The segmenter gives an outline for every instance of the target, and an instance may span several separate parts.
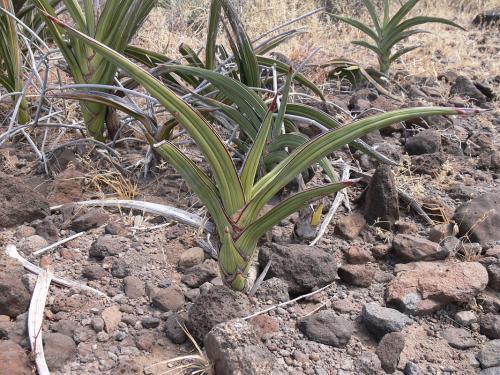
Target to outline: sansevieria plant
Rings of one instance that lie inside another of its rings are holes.
[[[110,62],[123,69],[163,105],[188,132],[204,156],[209,172],[205,171],[168,140],[154,145],[154,138],[145,130],[146,137],[153,145],[155,151],[173,165],[204,204],[214,223],[220,240],[218,259],[222,280],[236,290],[245,290],[247,286],[247,275],[255,257],[258,241],[262,235],[283,219],[298,210],[306,203],[335,192],[354,183],[354,180],[345,181],[313,187],[291,196],[263,214],[263,209],[270,199],[302,171],[328,154],[366,134],[391,124],[422,116],[464,114],[467,110],[451,108],[411,108],[369,117],[324,133],[298,147],[271,170],[264,173],[258,173],[268,137],[271,131],[274,113],[277,109],[276,100],[271,104],[241,167],[237,169],[232,159],[230,152],[215,129],[194,109],[156,78],[112,49],[50,16],[51,21],[63,28],[74,38],[87,45]]]
[[[94,0],[61,0],[75,27],[80,31],[119,52],[123,52],[156,3],[156,0],[128,0],[118,1],[112,0],[106,1],[100,6],[101,2]],[[116,66],[105,59],[90,47],[71,35],[65,35],[62,29],[52,22],[48,22],[51,35],[61,52],[67,64],[74,81],[78,84],[93,84],[112,85],[117,71]],[[82,102],[82,113],[90,135],[99,140],[103,140],[106,126],[111,137],[116,129],[116,120],[107,107],[101,104]],[[48,16],[56,16],[56,11],[49,0],[33,0],[34,4],[42,11],[46,20]]]
[[[372,28],[361,22],[352,18],[345,17],[337,15],[332,15],[337,19],[347,23],[361,31],[374,41],[370,43],[366,41],[353,41],[352,43],[369,49],[376,53],[379,64],[379,70],[384,74],[388,73],[391,64],[403,55],[419,47],[418,45],[404,47],[393,53],[392,51],[396,44],[407,39],[411,36],[420,33],[426,33],[427,31],[419,29],[413,29],[415,26],[427,23],[440,23],[463,29],[460,25],[444,18],[421,16],[405,19],[408,14],[417,4],[419,0],[409,0],[395,13],[393,17],[390,17],[390,0],[383,0],[384,8],[383,17],[379,17],[375,6],[372,0],[362,0],[369,13],[374,25]]]
[[[23,88],[23,68],[21,52],[17,32],[16,22],[4,12],[0,12],[0,86],[2,86],[10,93],[20,93],[12,97],[16,103]],[[29,122],[29,109],[27,99],[21,98],[17,119],[22,124]],[[11,13],[14,13],[14,8],[11,0],[0,0],[0,7]]]

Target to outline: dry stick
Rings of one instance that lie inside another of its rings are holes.
[[[52,273],[50,271],[43,269],[38,276],[33,293],[29,308],[28,317],[28,327],[29,339],[32,353],[35,355],[35,361],[38,372],[39,375],[50,375],[50,374],[44,355],[42,332],[42,327],[45,305],[52,277]]]
[[[15,245],[9,244],[5,250],[6,255],[16,260],[23,265],[24,268],[33,273],[39,275],[43,270],[39,267],[33,264],[24,258],[19,254]],[[106,299],[110,299],[107,295],[100,291],[91,287],[73,281],[60,278],[54,276],[52,280],[55,283],[59,285],[71,288],[77,288],[86,291],[91,292],[99,296],[105,297]]]
[[[317,290],[307,294],[303,295],[291,300],[275,305],[248,316],[241,319],[246,320],[247,320],[252,318],[263,314],[273,310],[279,307],[285,306],[296,302],[300,300],[314,295],[336,284],[336,282],[327,285]]]
[[[59,241],[39,250],[34,252],[33,253],[34,256],[38,256],[61,245],[81,236],[86,233],[85,232],[81,232],[73,235],[69,237]]]
[[[343,192],[338,192],[336,195],[331,207],[324,220],[320,227],[318,234],[315,239],[311,242],[309,246],[313,246],[316,245],[325,233],[328,227],[336,212],[340,206],[342,202],[347,199],[347,198]],[[348,164],[344,164],[342,174],[341,180],[345,180],[349,179],[350,170],[350,166]]]
[[[213,225],[207,223],[199,216],[171,206],[147,202],[130,200],[92,200],[88,201],[74,202],[75,205],[90,206],[115,207],[120,207],[139,210],[150,213],[162,216],[167,219],[174,220],[196,228],[203,228],[206,232],[211,232],[214,230]],[[51,211],[56,211],[60,209],[62,205],[51,207]]]

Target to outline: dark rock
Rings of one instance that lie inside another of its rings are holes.
[[[359,353],[354,362],[354,366],[356,370],[353,374],[366,375],[379,375],[384,373],[381,366],[381,363],[377,355],[373,352],[369,351]]]
[[[187,337],[186,333],[182,327],[185,323],[181,316],[175,313],[169,315],[166,321],[165,328],[165,334],[173,343],[178,344],[182,344],[187,341],[188,337]]]
[[[23,283],[22,278],[25,272],[23,267],[18,263],[2,254],[0,254],[0,315],[7,315],[14,318],[28,310],[31,297],[30,293]]]
[[[299,242],[309,241],[313,240],[316,236],[316,227],[313,225],[311,223],[314,212],[313,208],[309,205],[306,206],[299,210],[297,219],[294,225],[293,234],[293,238]]]
[[[124,278],[124,290],[127,297],[132,298],[139,298],[145,296],[145,284],[142,280],[137,277],[133,276],[128,276]]]
[[[154,290],[152,294],[152,303],[162,311],[176,311],[180,309],[184,305],[185,301],[184,295],[180,289],[174,286],[162,289],[159,288]]]
[[[396,188],[394,175],[389,166],[385,165],[381,165],[376,170],[367,188],[360,199],[364,201],[364,215],[369,225],[377,222],[380,227],[387,229],[391,229],[399,218],[399,205],[397,188]]]
[[[452,223],[442,223],[434,225],[430,230],[429,233],[429,240],[433,242],[440,243],[446,238],[454,236],[455,233],[454,230],[455,225]]]
[[[426,239],[411,235],[399,234],[393,238],[393,248],[397,257],[406,262],[410,262],[428,260],[438,260],[447,258],[450,255],[447,249],[441,247],[438,243],[430,241]]]
[[[197,265],[203,263],[205,258],[205,254],[203,249],[199,247],[193,247],[183,252],[180,256],[178,263],[178,265],[181,270],[185,270]]]
[[[400,332],[405,326],[413,323],[412,319],[405,315],[394,309],[383,307],[374,302],[363,305],[362,316],[363,323],[371,334],[376,338],[380,339],[385,335],[392,332]]]
[[[395,269],[396,278],[389,283],[386,293],[386,302],[405,312],[413,314],[425,314],[436,311],[451,302],[468,302],[477,295],[480,291],[484,290],[488,281],[488,275],[485,268],[477,262],[450,263],[442,262],[418,262],[406,264],[398,264]]]
[[[113,260],[111,272],[112,276],[122,279],[129,275],[130,271],[130,267],[128,263],[124,260],[119,258]]]
[[[0,372],[1,375],[32,375],[34,372],[32,365],[24,349],[20,346],[14,342],[10,340],[0,340],[0,365],[1,363]]]
[[[261,337],[265,335],[271,334],[279,331],[279,324],[278,320],[268,315],[263,314],[253,317],[250,321],[254,328]]]
[[[424,375],[424,372],[420,369],[418,365],[412,362],[407,362],[404,370],[404,374],[407,375]]]
[[[348,215],[340,217],[336,224],[335,229],[335,233],[339,234],[348,240],[352,240],[359,236],[359,235],[367,223],[362,213],[358,212],[353,212]]]
[[[487,96],[482,93],[474,84],[471,80],[463,76],[459,76],[453,85],[450,90],[450,95],[456,95],[461,96],[467,98],[471,100],[477,104],[481,104],[487,102],[488,100]]]
[[[157,340],[154,333],[150,332],[145,332],[137,337],[135,342],[138,349],[146,351],[151,351],[154,345]]]
[[[350,320],[337,316],[335,312],[328,310],[324,310],[301,319],[297,323],[299,330],[311,340],[335,347],[344,347],[349,341],[354,329],[353,323]]]
[[[241,375],[245,374],[254,375],[271,373],[275,363],[275,359],[271,353],[261,341],[251,324],[245,321],[239,319],[217,324],[206,336],[204,342],[205,349],[208,357],[214,365],[215,373],[222,375]]]
[[[31,222],[37,219],[42,219],[50,214],[49,204],[43,195],[30,188],[26,181],[20,178],[0,173],[0,228],[5,228],[23,224],[26,222]]]
[[[105,224],[109,219],[109,215],[104,211],[100,209],[89,209],[87,212],[74,218],[70,224],[69,228],[77,232],[82,232],[91,229],[99,227]]]
[[[40,236],[49,241],[55,241],[58,239],[59,231],[57,227],[54,223],[52,218],[51,217],[47,217],[35,226],[36,232],[36,234]]]
[[[82,276],[90,280],[99,280],[104,278],[109,277],[109,273],[101,266],[97,264],[92,264],[85,266],[82,271]]]
[[[72,338],[59,333],[48,333],[43,335],[44,349],[45,356],[49,369],[53,371],[62,369],[64,365],[76,357],[76,345]]]
[[[441,137],[439,132],[432,130],[424,130],[419,133],[407,139],[405,146],[406,151],[410,155],[415,155],[430,154],[435,153],[440,151],[441,147]]]
[[[499,25],[500,23],[500,8],[496,9],[494,9],[485,11],[477,15],[472,22],[473,22],[474,25],[487,26]]]
[[[341,280],[351,285],[362,287],[369,287],[374,280],[375,274],[374,269],[365,265],[361,265],[355,264],[351,265],[347,264],[342,266],[338,270],[338,274]]]
[[[103,235],[96,240],[91,246],[89,253],[90,256],[95,258],[102,259],[108,256],[112,256],[117,255],[123,252],[127,251],[129,242],[127,238],[119,236],[107,235]]]
[[[208,282],[219,275],[218,265],[213,259],[208,259],[201,264],[196,265],[188,269],[185,273],[181,278],[182,282],[192,288],[197,288],[206,282]]]
[[[500,193],[489,193],[473,199],[459,207],[454,215],[453,220],[458,223],[460,236],[467,236],[471,242],[477,242],[484,246],[486,243],[500,240]]]
[[[489,284],[488,284],[492,289],[496,291],[500,291],[500,265],[498,261],[494,263],[489,265],[488,265],[487,269],[489,277]]]
[[[38,235],[32,235],[32,236],[25,238],[22,242],[21,246],[21,250],[26,253],[32,253],[36,251],[44,248],[48,246],[48,242],[42,237]]]
[[[51,325],[50,327],[52,331],[60,333],[67,336],[72,337],[78,327],[78,324],[72,320],[68,320],[64,319],[57,322]]]
[[[271,301],[274,303],[279,303],[288,301],[290,298],[288,291],[288,284],[282,279],[274,277],[263,281],[255,294],[258,299],[265,301]]]
[[[393,373],[396,369],[399,361],[400,355],[404,348],[405,344],[405,340],[403,335],[399,332],[393,332],[385,335],[380,342],[377,348],[376,353],[380,360],[382,367],[386,373]]]
[[[104,229],[105,234],[116,235],[122,236],[126,235],[128,231],[126,226],[121,223],[117,222],[113,222],[107,224]]]
[[[244,293],[236,292],[225,286],[212,286],[207,292],[200,295],[189,309],[187,325],[190,332],[197,338],[201,340],[215,326],[220,323],[236,318],[240,318],[250,314],[252,309],[249,299]]]
[[[442,169],[442,166],[445,160],[445,156],[441,153],[435,153],[431,154],[425,154],[421,155],[411,156],[411,171],[416,174],[424,174],[432,176],[437,176]]]
[[[480,324],[480,333],[486,336],[490,339],[500,339],[500,315],[491,313],[481,315]]]
[[[470,332],[462,328],[451,327],[446,329],[441,332],[441,336],[447,341],[450,346],[457,349],[463,350],[474,347],[476,345],[474,340]]]
[[[477,358],[480,363],[482,368],[487,368],[500,366],[500,340],[493,340],[483,344],[478,354],[477,353]]]
[[[158,327],[160,324],[160,320],[159,318],[151,317],[146,317],[141,320],[141,322],[142,326],[147,329],[152,329]]]
[[[375,260],[371,252],[367,248],[359,246],[351,246],[346,253],[347,262],[351,264],[364,264],[369,262],[373,262]]]
[[[483,370],[479,372],[479,375],[500,375],[500,367],[492,367]]]
[[[259,254],[259,262],[262,266],[267,264],[272,252],[272,262],[268,272],[268,277],[277,277],[286,281],[288,285],[290,294],[295,295],[309,292],[315,287],[321,287],[329,284],[335,280],[337,267],[334,255],[314,246],[296,244],[286,245],[272,244],[272,249],[262,249]]]

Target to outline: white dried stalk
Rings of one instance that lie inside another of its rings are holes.
[[[26,269],[30,272],[39,275],[42,271],[42,269],[25,259],[19,254],[15,245],[9,244],[5,250],[6,255],[16,260]],[[84,291],[88,291],[99,296],[105,297],[106,299],[110,299],[104,293],[98,290],[88,286],[78,283],[74,281],[64,279],[54,276],[52,279],[53,282],[59,285],[71,288],[75,288],[80,289]]]
[[[35,361],[38,372],[39,375],[50,375],[49,370],[44,355],[42,336],[42,326],[46,301],[52,277],[52,273],[50,271],[42,269],[38,276],[30,304],[28,315],[28,329],[30,345],[32,353],[35,355]]]
[[[86,233],[85,232],[81,232],[70,236],[71,237],[66,238],[41,249],[34,252],[33,253],[34,256],[38,256],[61,245],[81,236]]]
[[[315,239],[311,242],[310,246],[316,245],[322,237],[323,237],[335,214],[338,209],[343,201],[347,199],[347,195],[342,191],[337,193],[328,213],[325,218],[320,227],[318,234]],[[349,179],[350,169],[349,165],[345,164],[343,166],[342,176],[341,180],[345,180]]]
[[[167,219],[174,220],[187,225],[197,228],[202,228],[208,232],[213,232],[213,226],[211,223],[207,223],[199,216],[171,206],[141,201],[127,200],[91,200],[89,201],[74,202],[75,205],[88,206],[115,207],[119,207],[139,210],[153,214],[159,215]],[[62,205],[51,207],[51,211],[56,211],[60,209]]]

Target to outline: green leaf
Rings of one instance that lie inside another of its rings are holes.
[[[251,200],[247,205],[240,217],[243,226],[253,221],[263,206],[284,186],[310,165],[332,152],[372,131],[378,130],[391,124],[422,116],[459,114],[460,110],[451,108],[427,107],[406,109],[382,114],[356,121],[341,128],[332,130],[322,134],[292,152],[288,158],[283,161],[255,184]]]
[[[324,186],[308,189],[302,192],[296,194],[284,200],[274,207],[268,212],[256,220],[246,228],[236,242],[236,244],[245,247],[250,247],[250,244],[256,244],[259,238],[279,222],[300,209],[306,204],[333,193],[353,184],[353,181],[343,181],[343,182],[328,184]]]
[[[258,55],[263,55],[271,51],[280,45],[286,42],[292,38],[301,34],[305,33],[305,31],[299,30],[289,30],[281,34],[274,36],[263,42],[259,46],[255,48],[255,53]]]
[[[371,44],[365,41],[353,41],[350,43],[364,47],[371,50],[377,54],[378,55],[382,54],[381,50],[378,47]]]
[[[200,68],[204,68],[204,64],[203,63],[199,58],[195,51],[189,46],[184,43],[182,43],[179,47],[179,51],[181,54],[191,66],[200,67]]]
[[[220,237],[223,237],[223,230],[230,225],[227,217],[227,213],[222,209],[223,205],[221,201],[218,189],[206,174],[191,160],[174,145],[168,141],[164,141],[154,146],[154,150],[163,158],[169,161],[182,176],[188,185],[199,198],[206,207],[215,223]]]
[[[351,18],[335,15],[331,15],[335,18],[339,20],[349,24],[354,27],[358,29],[367,35],[372,39],[377,42],[379,38],[377,34],[367,26],[359,21],[356,20]]]
[[[289,65],[272,58],[262,56],[258,55],[257,58],[259,65],[271,68],[274,64],[276,67],[277,72],[284,74],[288,73],[290,69]],[[317,95],[324,101],[325,99],[323,92],[313,83],[309,80],[302,74],[300,72],[296,72],[294,78],[298,83],[305,87],[309,89]]]
[[[225,98],[236,104],[241,112],[245,114],[254,126],[256,134],[262,123],[267,113],[267,107],[262,99],[251,89],[241,82],[212,71],[194,67],[175,65],[162,65],[157,68],[164,72],[185,73],[183,74],[192,75],[203,78],[219,89]]]
[[[382,34],[382,29],[380,23],[375,7],[371,1],[369,0],[363,0],[364,4],[368,11],[373,21],[378,34]]]
[[[384,29],[384,35],[386,35],[391,32],[391,30],[395,28],[417,4],[419,0],[409,0],[402,6],[390,20],[387,24]]]
[[[276,137],[282,133],[282,128],[284,120],[289,97],[290,90],[294,75],[292,68],[290,68],[282,91],[282,96],[281,101],[279,107],[278,113],[274,121],[271,136],[272,139]]]
[[[229,0],[222,0],[222,6],[234,33],[236,37],[237,49],[237,59],[239,66],[240,73],[242,81],[248,86],[253,87],[260,87],[261,79],[256,56],[250,39],[247,34],[239,17],[233,6]]]
[[[420,45],[416,45],[414,46],[406,47],[399,50],[392,56],[391,55],[390,61],[391,63],[399,58],[403,55],[416,49],[420,47]]]
[[[247,199],[251,198],[250,197],[262,155],[271,129],[273,114],[276,109],[277,103],[277,98],[276,96],[273,102],[269,109],[265,119],[250,150],[247,155],[241,170],[240,179]]]
[[[390,0],[383,0],[384,6],[384,15],[383,28],[385,28],[388,23],[390,19]]]
[[[210,8],[209,23],[207,32],[206,49],[205,65],[208,70],[214,70],[215,66],[216,58],[215,50],[216,52],[216,44],[219,25],[222,7],[221,0],[212,0]]]
[[[246,279],[248,271],[248,267],[251,257],[244,255],[236,246],[231,236],[229,228],[226,229],[222,237],[222,242],[218,257],[218,261],[225,284],[230,286],[234,289],[240,291],[245,289],[246,285]],[[248,249],[253,253],[255,247]]]
[[[199,113],[195,111],[186,103],[150,74],[130,61],[120,54],[101,43],[61,22],[53,17],[48,17],[51,23],[55,22],[66,30],[70,34],[90,46],[107,59],[124,70],[138,82],[168,110],[188,132],[204,154],[215,178],[223,204],[228,214],[232,215],[245,204],[244,195],[235,167],[229,154],[222,141],[215,131],[202,117]]]

